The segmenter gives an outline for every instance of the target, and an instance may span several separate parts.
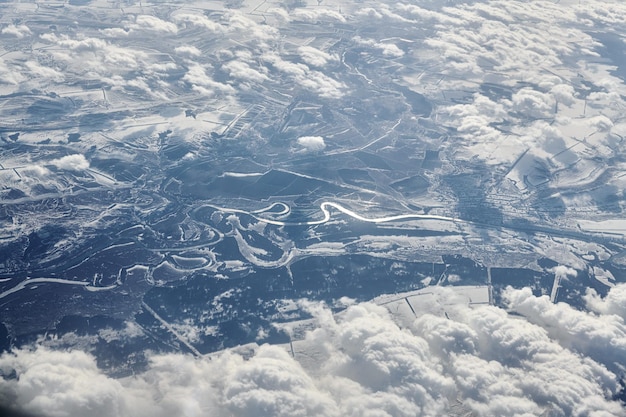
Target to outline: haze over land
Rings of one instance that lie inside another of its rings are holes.
[[[624,415],[626,283],[625,34],[626,6],[616,1],[416,1],[411,3],[327,1],[70,2],[1,3],[0,8],[0,346],[0,402],[46,415],[352,415],[566,415]]]

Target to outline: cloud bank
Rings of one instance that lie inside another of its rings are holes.
[[[315,325],[302,340],[294,343],[294,356],[286,346],[262,345],[248,359],[233,351],[199,359],[180,354],[154,354],[145,372],[117,380],[104,374],[89,354],[78,351],[54,351],[43,347],[17,350],[0,356],[0,401],[23,410],[53,416],[87,415],[110,416],[192,416],[209,415],[232,416],[437,416],[471,412],[475,415],[529,416],[545,413],[554,416],[626,416],[624,405],[613,399],[620,389],[619,380],[624,374],[623,359],[626,355],[626,330],[623,307],[626,303],[626,284],[618,284],[604,299],[591,291],[586,297],[592,312],[578,311],[565,304],[551,304],[547,296],[535,297],[529,289],[505,289],[503,296],[509,311],[491,306],[472,308],[464,305],[446,306],[448,317],[424,313],[406,327],[399,326],[388,309],[372,303],[355,304],[336,316],[322,305],[302,302],[315,317]],[[456,296],[449,289],[433,287],[446,300]]]

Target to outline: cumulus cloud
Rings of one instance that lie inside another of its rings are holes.
[[[444,106],[438,109],[438,117],[440,121],[456,128],[457,134],[465,140],[464,147],[460,147],[455,151],[461,155],[466,154],[470,157],[477,156],[490,164],[498,164],[503,162],[512,161],[517,157],[518,152],[516,148],[520,147],[520,143],[514,138],[506,138],[504,134],[494,126],[506,120],[509,116],[507,104],[495,101],[477,92],[469,103]],[[526,145],[522,145],[524,150]]]
[[[138,69],[144,65],[148,57],[145,52],[116,45],[100,38],[79,36],[75,38],[64,35],[57,35],[53,33],[40,35],[42,40],[55,44],[63,48],[54,51],[55,58],[69,67],[81,72],[89,69],[92,75],[97,74],[113,77],[117,74]]]
[[[297,85],[307,90],[312,91],[319,95],[320,97],[334,99],[342,97],[346,86],[341,82],[334,79],[320,71],[310,69],[307,65],[300,63],[295,63],[287,61],[277,54],[273,52],[268,52],[263,55],[263,60],[268,63],[274,68],[288,77]]]
[[[396,44],[389,42],[378,42],[374,40],[370,39],[365,39],[359,36],[352,38],[356,43],[363,46],[367,46],[374,49],[381,51],[384,56],[395,58],[404,56],[404,51],[399,48]]]
[[[471,104],[461,104],[448,106],[443,109],[451,118],[451,122],[455,120],[461,120],[468,117],[479,116],[487,118],[488,122],[490,123],[503,121],[507,114],[506,109],[502,103],[495,102],[483,95],[475,93]]]
[[[49,161],[48,164],[54,166],[59,169],[65,170],[76,171],[81,171],[89,168],[89,163],[84,155],[78,154],[72,154],[74,155],[69,155],[56,159]]]
[[[198,14],[181,13],[174,16],[174,20],[180,24],[199,27],[214,33],[220,33],[226,30],[224,26],[217,22],[213,21],[206,17]]]
[[[268,76],[265,74],[266,70],[262,67],[257,69],[253,68],[247,63],[242,61],[235,60],[225,63],[222,67],[233,77],[245,81],[249,81],[257,83],[261,83],[264,81],[268,80]]]
[[[338,60],[337,55],[332,55],[313,47],[307,46],[303,46],[298,48],[298,52],[305,63],[309,65],[320,67],[326,66],[329,62]]]
[[[11,24],[3,28],[0,32],[0,34],[13,36],[20,39],[32,34],[31,30],[27,26],[22,24],[18,25]]]
[[[228,19],[228,31],[244,34],[247,39],[252,39],[259,42],[266,42],[277,38],[279,33],[278,29],[272,26],[259,24],[239,12],[232,12]]]
[[[555,267],[550,269],[550,272],[553,272],[557,278],[563,279],[567,279],[569,277],[576,277],[578,273],[575,269],[563,265],[559,265]]]
[[[126,37],[130,34],[130,30],[122,28],[106,28],[104,29],[100,29],[99,32],[108,37]]]
[[[320,21],[324,21],[345,23],[346,19],[340,12],[323,8],[305,9],[298,9],[293,10],[289,16],[292,20],[301,21],[316,23]]]
[[[535,118],[547,118],[553,115],[555,111],[555,106],[554,99],[549,95],[530,88],[524,88],[514,93],[512,97],[512,110],[528,117]]]
[[[610,131],[614,124],[609,118],[603,115],[600,115],[589,118],[587,121],[588,125],[592,127],[601,132],[606,131]]]
[[[186,415],[395,416],[446,415],[458,399],[466,413],[481,415],[625,415],[624,408],[610,398],[619,390],[618,377],[624,374],[626,286],[619,284],[605,298],[590,290],[585,297],[590,313],[550,302],[548,297],[535,297],[529,289],[504,291],[503,298],[509,311],[494,307],[449,307],[449,318],[430,313],[400,323],[385,308],[369,303],[352,305],[337,316],[319,304],[308,306],[317,323],[295,347],[295,358],[282,346],[260,346],[250,358],[230,351],[198,360],[181,354],[153,355],[147,370],[129,378],[113,379],[98,369],[92,356],[79,352],[57,352],[46,348],[20,350],[0,356],[0,401],[46,415],[110,415],[157,416]],[[392,35],[409,33],[414,21],[435,25],[418,48],[428,49],[439,84],[428,91],[473,91],[493,81],[503,87],[501,92],[469,95],[447,107],[448,99],[437,101],[437,119],[455,128],[470,150],[485,159],[503,139],[501,125],[512,131],[507,143],[525,142],[521,150],[547,159],[565,136],[559,125],[527,118],[553,118],[563,103],[573,113],[581,100],[563,65],[594,48],[591,36],[571,26],[573,22],[623,23],[625,6],[591,1],[583,7],[563,7],[555,2],[506,1],[466,2],[433,10],[402,4],[373,4],[350,17],[350,25],[377,18],[401,28]],[[282,54],[279,28],[260,24],[237,11],[213,16],[173,13],[174,24],[148,15],[137,16],[127,27],[135,31],[159,32],[159,36],[189,33],[225,34],[223,42],[241,43],[241,49],[215,57],[189,45],[173,48],[172,60],[185,58],[185,74],[174,81],[204,96],[236,92],[233,86],[214,81],[209,60],[222,63],[230,76],[248,83],[285,83],[330,98],[339,98],[349,88],[332,74],[317,71],[338,58],[311,46],[299,47],[294,61]],[[41,40],[55,46],[43,49],[73,75],[84,74],[115,86],[132,86],[150,92],[146,70],[167,72],[174,64],[151,65],[152,53],[114,44],[129,33],[127,29],[111,28],[97,32],[110,37],[106,40],[80,32],[41,35]],[[20,84],[25,76],[62,81],[64,76],[52,67],[23,60],[13,66],[5,56],[0,59],[1,83]],[[393,35],[385,39],[353,38],[354,42],[377,52],[376,60],[420,53]],[[304,8],[278,14],[286,21],[347,20],[338,12]],[[624,130],[613,115],[590,117],[586,126],[600,132]],[[90,166],[83,155],[71,155],[48,162],[59,169],[80,171]],[[296,143],[307,151],[321,151],[326,145],[322,136],[299,137]],[[595,83],[611,92],[590,93],[587,101],[608,100],[608,94],[621,103],[617,85]],[[3,36],[29,36],[31,31],[15,25],[2,28]],[[50,174],[44,167],[30,167],[22,172],[36,178]],[[194,342],[195,329],[185,323],[176,328]],[[496,162],[515,160],[520,153],[499,150],[506,155],[495,158]],[[561,266],[553,271],[562,277],[573,276],[573,271]],[[258,39],[272,46],[259,46]]]
[[[195,56],[199,56],[201,55],[201,51],[196,47],[192,45],[183,45],[185,46],[180,46],[175,48],[175,52],[182,55]]]
[[[592,53],[596,43],[591,36],[580,29],[580,17],[573,11],[577,8],[545,3],[529,3],[493,0],[484,2],[461,3],[454,7],[446,7],[436,10],[427,10],[411,5],[397,5],[397,11],[418,20],[432,22],[435,33],[425,39],[424,45],[435,51],[434,60],[441,62],[441,57],[445,59],[443,72],[454,76],[444,82],[446,86],[459,85],[493,76],[493,71],[506,73],[506,78],[499,81],[505,83],[521,80],[541,85],[540,78],[548,75],[540,69],[557,68],[564,65],[564,61],[576,55]],[[594,2],[584,7],[589,9],[604,8],[604,2]],[[565,40],[573,38],[577,39],[575,45]],[[455,77],[462,77],[461,82]]]
[[[65,78],[63,74],[59,71],[53,68],[43,66],[36,62],[32,61],[29,61],[24,64],[32,76],[39,77],[42,79],[49,80],[56,82],[62,82]]]
[[[605,300],[600,299],[595,292],[590,291],[587,296],[590,307],[597,312],[605,313],[596,315],[577,310],[564,303],[552,304],[547,296],[539,297],[534,297],[529,289],[521,290],[510,290],[503,294],[510,309],[524,315],[528,321],[537,325],[546,330],[550,336],[566,347],[592,358],[614,372],[625,374],[626,368],[623,359],[626,355],[626,328],[623,315],[623,307],[626,303],[624,298],[626,285],[621,284],[611,289]]]
[[[603,299],[591,292],[587,300],[595,313],[582,312],[564,304],[552,304],[547,297],[535,297],[529,289],[506,289],[503,296],[514,317],[503,309],[491,306],[472,308],[462,304],[446,304],[447,316],[425,312],[404,326],[398,324],[387,307],[368,303],[354,304],[336,316],[321,304],[307,302],[299,303],[314,316],[313,325],[302,340],[294,342],[294,357],[286,346],[260,345],[247,359],[232,350],[213,355],[212,360],[177,354],[154,354],[146,371],[119,380],[107,376],[96,367],[94,358],[79,351],[53,351],[48,348],[24,349],[0,355],[0,401],[25,410],[52,416],[81,415],[123,416],[220,415],[243,416],[430,416],[451,414],[452,408],[476,415],[524,416],[545,414],[560,416],[625,415],[625,406],[611,398],[619,391],[618,376],[625,372],[614,360],[624,357],[624,320],[613,312],[623,314],[626,301],[626,284],[619,284]],[[456,293],[441,287],[432,287],[441,299],[452,300]]]
[[[195,91],[207,96],[213,96],[220,93],[224,93],[235,92],[234,88],[226,84],[220,83],[214,80],[207,72],[207,68],[198,64],[193,64],[188,69],[186,74],[184,75],[183,80],[189,83]]]
[[[357,16],[362,17],[369,19],[379,20],[384,19],[396,23],[413,23],[415,22],[393,11],[388,5],[384,4],[380,4],[375,7],[364,7],[359,9],[356,13]],[[400,5],[399,9],[402,10],[402,5]]]
[[[619,2],[614,3],[608,2],[602,2],[599,4],[592,4],[591,7],[584,7],[580,5],[574,9],[575,12],[579,18],[584,19],[591,25],[593,21],[604,24],[621,24],[626,18],[626,4]]]
[[[42,40],[48,41],[68,48],[72,50],[76,50],[81,51],[81,50],[94,51],[100,50],[106,48],[108,44],[106,41],[98,38],[89,37],[77,39],[73,39],[64,35],[58,36],[53,33],[48,33],[40,36]]]
[[[589,308],[594,311],[602,315],[616,315],[620,317],[624,320],[626,320],[626,284],[619,284],[614,287],[611,290],[605,298],[600,297],[595,290],[590,289],[586,295],[585,299]]]
[[[6,62],[1,56],[0,58],[0,84],[6,84],[17,85],[25,80],[25,78],[20,72],[20,71],[15,68],[11,65]]]
[[[177,33],[178,29],[176,25],[173,23],[165,21],[154,16],[146,15],[139,15],[136,16],[134,25],[130,25],[132,29],[141,30],[148,30],[160,32],[171,33]]]
[[[91,415],[108,416],[116,416],[122,398],[123,388],[121,383],[102,374],[97,368],[93,357],[79,351],[66,352],[39,349],[35,351],[18,351],[10,355],[4,355],[0,360],[0,369],[5,376],[7,370],[14,370],[19,376],[19,380],[0,380],[0,402],[7,404],[15,403],[24,411],[35,412],[53,417],[83,415],[88,411]]]
[[[401,3],[396,6],[400,12],[406,13],[408,12],[411,16],[420,20],[434,23],[445,24],[459,25],[463,23],[463,20],[457,18],[440,12],[426,9],[420,7],[416,5],[408,4],[403,4]]]
[[[558,84],[550,88],[550,92],[558,103],[562,103],[568,106],[570,106],[574,104],[576,100],[576,94],[574,89],[571,85],[563,84]]]
[[[50,171],[46,168],[42,166],[36,165],[29,165],[20,169],[22,177],[24,175],[40,179],[44,179],[50,175]]]
[[[614,2],[593,1],[581,6],[569,7],[554,3],[491,0],[483,2],[463,2],[440,8],[402,4],[392,6],[378,5],[361,9],[362,15],[377,19],[390,18],[392,12],[428,25],[432,32],[426,35],[419,52],[444,76],[435,76],[430,86],[433,98],[451,91],[475,91],[473,84],[492,84],[505,88],[486,95],[505,112],[499,121],[482,109],[471,110],[468,104],[438,107],[438,112],[466,110],[460,119],[442,120],[455,127],[463,141],[455,145],[454,154],[468,158],[477,158],[491,164],[510,163],[530,147],[548,160],[554,157],[542,136],[527,133],[527,119],[564,120],[568,117],[581,117],[573,123],[555,123],[553,127],[559,132],[550,136],[583,140],[592,132],[594,142],[602,144],[610,143],[609,136],[618,114],[606,110],[623,105],[615,91],[621,90],[622,81],[614,79],[602,66],[593,66],[582,75],[597,85],[584,95],[575,71],[571,71],[570,63],[604,54],[602,46],[585,27],[614,25],[624,13],[624,6]],[[563,163],[559,168],[567,167],[576,159],[592,165],[592,157],[601,158],[609,151],[604,148],[575,147],[568,141],[569,152],[560,157],[571,156],[569,163]],[[573,167],[568,174],[584,181],[583,175]],[[427,78],[419,75],[421,85]],[[587,131],[586,126],[594,128],[595,132]],[[566,40],[576,38],[575,44]],[[428,94],[429,87],[421,87]],[[589,123],[578,121],[589,118]]]
[[[239,357],[235,358],[223,369],[226,373],[222,394],[225,406],[236,416],[282,416],[286,417],[297,416],[328,416],[337,415],[337,407],[329,393],[316,386],[316,382],[284,349],[268,346],[262,346],[250,361],[242,361]]]
[[[304,136],[297,139],[297,143],[308,151],[319,151],[323,150],[326,146],[325,142],[323,137],[319,136]]]

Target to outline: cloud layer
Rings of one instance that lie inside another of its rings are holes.
[[[6,96],[39,90],[54,91],[74,98],[70,107],[49,99],[52,122],[81,118],[85,131],[102,129],[81,116],[110,109],[129,109],[138,119],[137,135],[106,131],[124,142],[136,137],[155,143],[159,133],[176,124],[176,135],[191,141],[194,132],[237,123],[251,93],[278,101],[313,95],[311,101],[335,104],[335,100],[355,96],[354,105],[361,106],[363,89],[379,83],[366,69],[389,67],[395,81],[402,82],[434,102],[434,121],[455,131],[442,155],[510,167],[507,177],[522,192],[547,179],[532,177],[544,163],[552,174],[549,185],[578,188],[592,177],[597,160],[621,155],[617,142],[626,132],[623,116],[624,81],[606,70],[598,51],[602,49],[589,28],[607,27],[617,32],[626,19],[626,6],[617,2],[563,0],[559,2],[495,0],[482,2],[424,2],[424,8],[400,3],[375,3],[351,8],[275,8],[253,21],[252,14],[234,11],[203,15],[192,7],[154,16],[135,11],[94,26],[53,27],[25,17],[27,24],[3,23],[0,36],[6,43],[37,42],[0,56],[0,83]],[[317,323],[295,347],[293,356],[285,346],[260,346],[250,358],[231,350],[202,360],[179,354],[153,354],[147,370],[129,378],[113,379],[97,367],[93,357],[81,351],[57,351],[41,347],[26,348],[0,356],[0,403],[49,416],[97,415],[102,416],[434,416],[472,412],[478,415],[532,415],[583,416],[626,415],[623,405],[613,400],[626,369],[626,284],[615,286],[604,299],[592,291],[585,296],[589,313],[533,295],[529,289],[504,291],[503,298],[508,311],[495,307],[449,307],[446,316],[423,314],[403,326],[386,308],[370,303],[354,305],[336,317],[320,305],[308,305]],[[98,162],[73,151],[69,156],[50,155],[37,161],[19,161],[1,173],[5,186],[28,189],[61,171],[83,172]],[[332,23],[342,39],[297,37],[289,23]],[[314,129],[296,140],[296,151],[321,151],[342,142]],[[151,120],[164,102],[171,105],[179,118]],[[566,279],[572,272],[563,268],[553,271]],[[6,118],[20,126],[21,112]],[[623,180],[610,179],[623,195]],[[76,94],[74,85],[93,85]],[[381,26],[383,33],[358,29]],[[416,127],[406,120],[395,126]],[[181,114],[189,106],[193,119]],[[45,138],[31,134],[34,144]],[[346,106],[343,117],[356,110]],[[443,288],[441,297],[453,297]],[[99,151],[109,156],[110,146]],[[461,101],[449,98],[463,93]]]
[[[0,383],[0,401],[27,411],[53,416],[89,415],[108,416],[195,416],[206,415],[237,416],[439,416],[461,411],[482,415],[530,416],[545,413],[556,416],[626,416],[624,405],[612,399],[619,391],[619,375],[624,375],[623,361],[626,343],[623,305],[626,301],[626,284],[619,284],[604,299],[591,292],[587,297],[594,312],[580,312],[565,304],[551,304],[546,296],[535,298],[528,289],[507,289],[503,295],[510,311],[491,306],[473,308],[463,305],[446,305],[447,316],[423,314],[406,327],[399,326],[387,308],[370,303],[355,304],[335,317],[323,305],[302,303],[314,316],[315,325],[302,340],[294,343],[294,356],[286,346],[260,345],[249,358],[230,350],[201,360],[181,354],[154,354],[147,370],[131,377],[116,379],[107,376],[96,367],[94,358],[81,351],[56,351],[41,347],[6,353],[0,357],[0,370],[5,377]],[[439,296],[448,300],[457,296],[446,288],[434,287]]]

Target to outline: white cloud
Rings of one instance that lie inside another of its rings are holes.
[[[267,13],[272,15],[282,22],[288,22],[290,19],[288,11],[280,7],[273,7],[268,9],[267,8]]]
[[[342,97],[346,86],[342,83],[319,71],[310,69],[307,65],[300,63],[295,63],[284,60],[278,54],[271,52],[263,54],[263,60],[268,63],[276,69],[291,78],[294,84],[313,92],[324,98],[334,99]]]
[[[547,296],[541,297],[534,297],[529,289],[505,292],[504,296],[510,309],[524,315],[528,321],[544,328],[550,336],[563,346],[590,357],[615,372],[626,373],[626,367],[623,360],[626,355],[626,327],[624,320],[622,307],[626,304],[626,284],[621,284],[611,289],[605,300],[601,300],[593,291],[586,296],[591,308],[603,314],[597,315],[579,311],[564,303],[552,304]]]
[[[29,165],[20,169],[20,175],[25,176],[23,175],[36,178],[41,180],[46,178],[50,175],[50,171],[46,168],[42,166],[36,165]]]
[[[307,76],[310,69],[306,65],[297,63],[293,63],[288,61],[283,60],[280,56],[275,53],[268,53],[264,55],[263,59],[268,62],[274,67],[280,71],[289,75],[293,76],[297,79],[303,79]]]
[[[359,36],[357,36],[352,39],[357,43],[364,46],[368,46],[375,49],[381,51],[384,56],[393,57],[402,57],[405,53],[398,46],[393,43],[389,42],[378,42],[374,40],[370,39],[365,39]]]
[[[59,71],[53,68],[47,67],[33,61],[29,61],[24,64],[28,69],[32,76],[38,77],[42,79],[47,81],[62,82],[65,78],[63,74]]]
[[[558,103],[562,103],[566,105],[566,106],[570,106],[574,104],[576,100],[576,94],[574,89],[571,85],[563,84],[557,84],[550,89],[550,92]]]
[[[590,117],[587,121],[588,125],[592,127],[601,132],[609,131],[614,125],[612,121],[607,117],[603,115],[597,115],[599,116]]]
[[[54,417],[84,415],[87,411],[92,415],[116,417],[124,387],[119,382],[104,375],[98,370],[92,357],[80,351],[67,352],[40,349],[36,351],[18,351],[13,355],[4,355],[0,361],[0,370],[14,369],[20,374],[19,380],[13,382],[4,380],[0,382],[0,398],[2,403],[17,401],[24,411],[35,412]]]
[[[580,30],[574,8],[540,2],[495,1],[461,4],[455,7],[445,7],[435,12],[403,5],[398,8],[405,13],[421,18],[441,22],[434,26],[436,33],[426,38],[424,44],[434,51],[433,60],[441,62],[441,57],[445,58],[444,73],[456,76],[445,83],[463,83],[456,80],[457,76],[462,76],[465,82],[484,78],[493,75],[493,71],[506,74],[505,84],[509,80],[529,80],[543,74],[540,68],[557,68],[563,65],[563,61],[579,53],[590,50],[595,44],[591,36]],[[575,43],[568,42],[567,39],[578,39]],[[601,1],[593,4],[600,5]]]
[[[585,298],[588,306],[594,311],[603,315],[616,315],[620,317],[624,320],[626,320],[626,284],[621,284],[615,285],[604,299],[600,297],[595,290],[589,290]]]
[[[180,46],[175,48],[175,52],[178,54],[184,55],[195,56],[199,56],[201,55],[201,51],[196,47],[192,45],[183,45],[185,46]]]
[[[464,146],[455,150],[458,154],[469,158],[476,156],[490,164],[497,164],[514,161],[517,156],[515,151],[520,145],[514,137],[507,137],[493,126],[509,118],[507,103],[493,101],[489,97],[476,93],[470,103],[445,106],[441,106],[438,110],[438,120],[457,129],[457,134],[464,139]]]
[[[553,98],[548,94],[529,88],[523,88],[512,95],[512,110],[519,113],[524,116],[535,118],[548,118],[554,115],[555,111],[555,103]]]
[[[259,67],[258,69],[252,68],[248,63],[241,61],[236,60],[225,63],[221,67],[226,70],[232,77],[245,81],[249,81],[253,82],[260,83],[269,79],[265,73],[266,71],[264,67]]]
[[[303,46],[298,48],[298,52],[305,63],[309,65],[320,67],[325,67],[329,62],[338,60],[337,55],[332,55],[313,47],[307,46]]]
[[[507,115],[505,107],[501,103],[495,102],[483,95],[476,93],[473,98],[473,101],[469,104],[461,104],[444,107],[445,112],[449,114],[452,119],[462,118],[470,116],[480,116],[488,118],[489,122],[502,122]]]
[[[355,14],[360,17],[364,17],[368,19],[374,19],[379,20],[384,19],[393,22],[394,24],[401,23],[412,24],[416,22],[401,15],[392,10],[389,5],[381,4],[377,4],[376,8],[372,7],[364,7],[359,9]],[[397,8],[401,11],[406,11],[407,9],[401,6]]]
[[[591,25],[594,21],[603,24],[622,24],[626,18],[626,5],[621,2],[594,2],[588,7],[578,4],[574,7],[574,11],[580,19],[588,19]]]
[[[313,378],[283,349],[266,345],[261,347],[253,358],[248,361],[243,361],[239,358],[235,358],[223,369],[226,373],[225,383],[223,387],[223,396],[226,407],[236,416],[282,416],[286,417],[297,416],[327,416],[338,415],[336,405],[332,400],[330,394],[321,390],[317,387]]]
[[[143,59],[146,58],[146,54],[142,52],[127,48],[111,45],[107,47],[103,53],[103,61],[107,64],[116,68],[131,69],[135,69],[140,67]]]
[[[216,33],[220,33],[226,30],[224,26],[217,22],[215,22],[204,16],[196,14],[183,13],[181,14],[176,14],[173,18],[176,22],[186,24],[203,28],[211,32]]]
[[[0,32],[1,34],[14,36],[20,39],[32,34],[31,30],[27,26],[22,24],[18,25],[11,24],[3,28]]]
[[[264,42],[276,39],[279,34],[279,30],[269,25],[264,25],[256,23],[255,21],[245,16],[239,12],[232,12],[228,19],[228,31],[245,35],[245,39],[252,40],[256,42]]]
[[[346,23],[346,18],[339,12],[323,8],[305,9],[298,9],[293,10],[290,15],[293,20],[317,23],[320,21],[334,21],[342,23]]]
[[[319,136],[304,136],[297,139],[297,143],[308,151],[319,151],[323,150],[326,146],[325,142],[323,137]]]
[[[41,39],[66,47],[72,50],[76,50],[81,51],[85,50],[90,51],[96,51],[104,49],[108,46],[108,43],[104,40],[98,38],[88,37],[86,38],[72,39],[64,35],[58,36],[53,33],[48,33],[40,36]]]
[[[617,391],[616,374],[623,372],[626,286],[617,284],[604,299],[591,290],[585,297],[592,314],[535,296],[528,290],[507,290],[503,295],[515,317],[496,307],[450,310],[450,319],[426,314],[403,329],[383,308],[368,304],[355,305],[337,317],[316,305],[316,324],[292,359],[282,347],[261,347],[249,360],[229,351],[210,361],[179,355],[154,355],[147,371],[119,381],[105,376],[95,367],[93,359],[77,352],[21,351],[0,357],[2,373],[15,368],[20,378],[0,381],[0,395],[25,408],[48,415],[99,413],[103,415],[342,415],[445,415],[456,397],[478,415],[514,415],[552,413],[556,415],[624,415],[623,409],[609,398]],[[354,39],[379,52],[379,63],[406,53],[419,58],[424,47],[437,65],[428,67],[439,83],[427,85],[428,73],[421,79],[423,90],[439,96],[451,90],[465,92],[458,105],[445,106],[449,99],[437,99],[437,119],[455,128],[461,140],[452,145],[491,162],[513,161],[529,147],[528,159],[547,158],[572,135],[558,123],[528,122],[526,117],[553,118],[556,109],[567,106],[573,121],[581,112],[573,78],[582,78],[608,90],[589,94],[588,120],[579,123],[584,129],[617,133],[624,129],[611,109],[622,109],[619,80],[603,83],[571,65],[583,53],[593,53],[594,42],[579,26],[588,18],[590,25],[623,23],[625,6],[619,3],[590,1],[580,8],[573,2],[529,2],[525,1],[449,2],[435,11],[404,4],[376,5],[350,17],[349,25],[379,19],[390,23],[388,39]],[[159,37],[180,32],[198,37],[226,33],[218,46],[225,49],[236,42],[242,44],[229,56],[204,55],[191,44],[175,48],[171,59],[185,61],[177,68],[188,68],[180,85],[201,95],[234,94],[235,87],[214,81],[210,64],[193,64],[188,57],[227,63],[223,67],[234,77],[250,83],[282,83],[330,98],[339,98],[349,88],[328,72],[314,71],[337,61],[337,57],[310,46],[298,48],[294,63],[276,46],[285,45],[276,26],[260,24],[242,14],[174,14],[172,23],[149,16],[138,16],[129,29],[159,32]],[[63,76],[96,79],[119,87],[132,86],[149,92],[157,84],[169,89],[166,76],[152,83],[146,71],[166,73],[177,66],[152,57],[166,55],[140,51],[142,38],[136,38],[138,48],[124,47],[129,31],[122,29],[79,28],[70,35],[42,35],[41,40],[55,44],[40,51],[60,63],[59,67],[13,54],[0,58],[0,83],[20,85],[26,76],[63,81]],[[293,10],[290,19],[311,21],[324,19],[345,22],[341,14],[314,8]],[[79,170],[90,167],[83,155],[72,155],[49,162],[60,169]],[[501,95],[468,95],[490,80],[506,87]],[[307,150],[324,150],[324,137],[299,137],[297,144]],[[33,178],[51,175],[45,168],[34,166],[19,171]],[[29,36],[31,31],[12,25],[1,30],[7,36]],[[193,340],[199,330],[183,324],[177,328]],[[410,21],[425,22],[434,26],[411,32]],[[409,42],[414,34],[431,38],[424,41]],[[306,354],[314,358],[315,367],[307,365]],[[554,271],[567,277],[569,271],[563,267]],[[400,44],[396,35],[411,34]],[[616,104],[610,106],[593,100],[610,100]],[[108,37],[107,41],[91,35],[95,32]],[[400,77],[409,66],[395,69]],[[168,49],[181,44],[163,42]],[[289,15],[281,9],[284,24]],[[500,128],[511,133],[506,140]],[[117,337],[105,331],[100,337]],[[269,42],[260,48],[258,40]]]
[[[58,169],[74,171],[81,171],[89,168],[89,163],[83,155],[79,154],[72,154],[74,155],[69,155],[56,159],[49,161],[48,164],[57,167]]]
[[[463,20],[453,17],[443,13],[422,8],[418,6],[409,4],[405,4],[399,3],[397,7],[399,11],[406,12],[410,13],[413,17],[416,17],[422,20],[437,22],[437,23],[459,25],[463,23]]]
[[[106,28],[104,29],[100,29],[99,32],[108,37],[126,37],[129,35],[130,31],[126,29],[120,28]]]
[[[513,301],[509,304],[513,310],[526,316],[528,321],[509,316],[502,310],[490,307],[465,312],[462,321],[468,325],[475,334],[474,343],[478,347],[475,353],[459,355],[451,354],[453,372],[462,376],[460,389],[469,398],[468,405],[485,415],[514,415],[528,413],[535,415],[548,408],[560,415],[586,415],[593,412],[604,412],[621,414],[624,410],[617,404],[606,399],[607,392],[614,392],[617,388],[615,376],[602,365],[588,358],[592,351],[573,351],[562,345],[565,341],[561,334],[565,329],[559,326],[544,328],[541,323],[526,315],[527,311],[517,301],[525,300],[529,303],[539,302],[546,310],[544,317],[551,317],[552,305],[547,297],[536,298],[527,290],[509,290],[504,296]]]
[[[193,64],[188,68],[187,72],[183,78],[183,80],[191,84],[193,90],[207,96],[212,96],[223,93],[234,93],[234,88],[228,85],[214,81],[210,75],[206,73],[206,68],[198,64]]]
[[[550,269],[551,270],[549,271],[554,273],[556,277],[563,279],[567,279],[569,277],[576,277],[579,273],[574,269],[563,265],[559,265],[555,267]]]
[[[132,29],[149,30],[174,34],[177,33],[178,29],[176,25],[170,22],[165,21],[154,16],[146,15],[138,15],[135,19],[135,24],[130,26]]]
[[[17,85],[25,80],[25,78],[20,71],[14,68],[3,59],[5,58],[0,57],[0,84],[6,84]]]
[[[87,76],[98,74],[102,76],[109,76],[120,73],[124,74],[141,67],[146,61],[148,57],[146,53],[136,49],[119,46],[99,38],[78,36],[74,39],[64,35],[58,36],[54,33],[42,34],[40,39],[64,47],[55,50],[53,54],[57,60],[63,62],[75,73],[83,73],[88,70]]]
[[[28,411],[52,416],[85,415],[155,417],[178,415],[285,416],[429,416],[450,414],[453,406],[476,415],[526,416],[547,413],[558,416],[625,415],[624,407],[610,398],[620,389],[615,372],[623,372],[625,323],[615,312],[623,314],[626,303],[626,283],[612,289],[604,300],[592,292],[588,297],[589,304],[597,313],[582,312],[564,304],[552,304],[547,297],[534,297],[529,289],[507,289],[503,295],[514,316],[499,308],[490,306],[471,308],[462,304],[445,306],[449,317],[427,313],[418,317],[406,327],[399,326],[385,307],[367,303],[352,305],[339,315],[333,315],[323,305],[307,302],[299,303],[314,315],[314,320],[304,340],[294,343],[295,359],[285,346],[260,346],[248,360],[231,350],[213,356],[211,360],[178,354],[152,355],[147,371],[118,380],[104,375],[89,355],[75,351],[53,351],[47,348],[17,350],[0,356],[0,371],[4,376],[15,372],[15,378],[0,380],[0,400]],[[449,301],[458,295],[447,288],[431,287],[438,297]]]

